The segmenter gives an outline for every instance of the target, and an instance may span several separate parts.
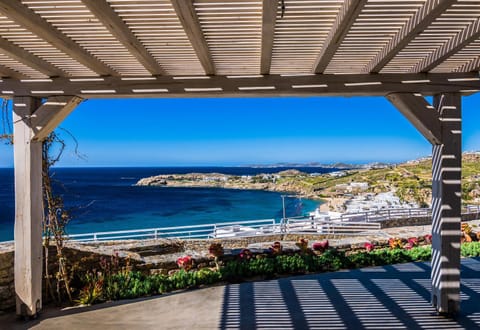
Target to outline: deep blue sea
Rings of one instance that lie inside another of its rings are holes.
[[[277,172],[288,168],[213,167],[163,167],[159,168],[53,168],[56,193],[63,195],[66,206],[70,211],[73,218],[66,228],[69,234],[80,233],[201,224],[276,218],[282,218],[282,201],[279,193],[262,191],[201,188],[141,187],[133,186],[140,178],[162,174],[198,172],[202,173],[217,172],[227,174],[244,175]],[[14,196],[13,169],[1,168],[0,173],[0,241],[13,240],[14,212]],[[315,209],[320,202],[304,199],[286,198],[286,216],[301,215]],[[313,168],[295,168],[308,173],[324,173],[335,169]]]

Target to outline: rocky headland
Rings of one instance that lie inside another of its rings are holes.
[[[186,187],[220,188],[231,189],[265,190],[276,192],[294,193],[302,197],[314,199],[320,199],[319,195],[315,193],[313,186],[305,184],[305,179],[311,175],[295,170],[288,170],[270,174],[246,175],[239,176],[217,173],[199,173],[177,174],[159,175],[140,179],[135,185],[140,186]]]

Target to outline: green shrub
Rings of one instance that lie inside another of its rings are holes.
[[[461,255],[464,257],[479,257],[480,255],[480,242],[472,242],[468,243],[465,243],[461,245]]]

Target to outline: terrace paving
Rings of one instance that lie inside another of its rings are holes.
[[[88,307],[64,309],[47,308],[38,319],[27,322],[15,320],[14,314],[0,316],[0,329],[7,329],[181,329],[334,329],[480,329],[480,258],[462,258],[461,275],[461,313],[454,319],[437,315],[430,303],[430,263],[411,263],[284,278],[275,280],[218,286],[143,299],[110,303]]]

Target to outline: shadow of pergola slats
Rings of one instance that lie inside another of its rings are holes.
[[[480,329],[480,258],[462,259],[461,278],[461,314],[454,319],[438,315],[430,302],[431,292],[430,263],[412,263],[322,274],[300,276],[268,281],[230,285],[225,287],[220,329]]]

